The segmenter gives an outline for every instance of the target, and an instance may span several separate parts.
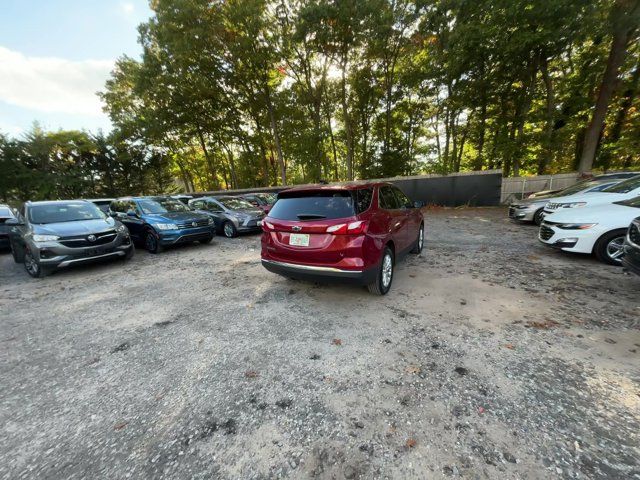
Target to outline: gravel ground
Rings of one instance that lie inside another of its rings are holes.
[[[410,256],[398,265],[391,293],[377,298],[360,288],[289,281],[264,271],[259,262],[259,236],[250,236],[173,249],[155,257],[140,250],[131,262],[104,264],[60,272],[41,280],[30,279],[8,254],[0,255],[0,478],[426,478],[640,478],[640,279],[586,257],[563,254],[538,245],[535,227],[510,224],[503,209],[445,209],[427,211],[427,243],[422,256]]]

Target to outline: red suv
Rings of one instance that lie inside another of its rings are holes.
[[[267,270],[288,277],[313,280],[334,279],[368,286],[371,292],[384,295],[390,290],[395,262],[409,251],[420,254],[424,241],[424,221],[419,202],[414,203],[397,187],[388,183],[355,183],[340,185],[331,185],[293,188],[279,193],[277,201],[262,223],[262,263]]]

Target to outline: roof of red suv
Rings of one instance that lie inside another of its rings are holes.
[[[355,190],[360,188],[387,185],[392,185],[388,182],[380,182],[358,181],[349,182],[330,184],[322,184],[306,185],[294,187],[281,191],[280,193],[327,190]]]

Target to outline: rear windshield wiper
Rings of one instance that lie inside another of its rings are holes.
[[[315,214],[311,214],[301,213],[303,214],[299,214],[295,215],[301,220],[310,219],[323,219],[327,217],[325,215]]]

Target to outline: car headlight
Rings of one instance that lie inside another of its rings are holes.
[[[574,202],[570,203],[565,203],[561,205],[563,209],[564,208],[573,208],[582,207],[586,205],[588,203],[584,202]]]
[[[176,224],[168,223],[160,223],[152,225],[159,230],[174,230],[178,229],[177,225]]]
[[[119,225],[121,226],[116,227],[116,232],[121,233],[126,231],[127,230],[125,226],[123,225]]]
[[[38,242],[42,242],[55,241],[59,239],[59,237],[55,235],[48,235],[34,234],[32,237],[33,241]]]
[[[569,223],[565,224],[558,224],[554,225],[561,229],[570,230],[584,230],[589,229],[597,225],[596,223]]]

